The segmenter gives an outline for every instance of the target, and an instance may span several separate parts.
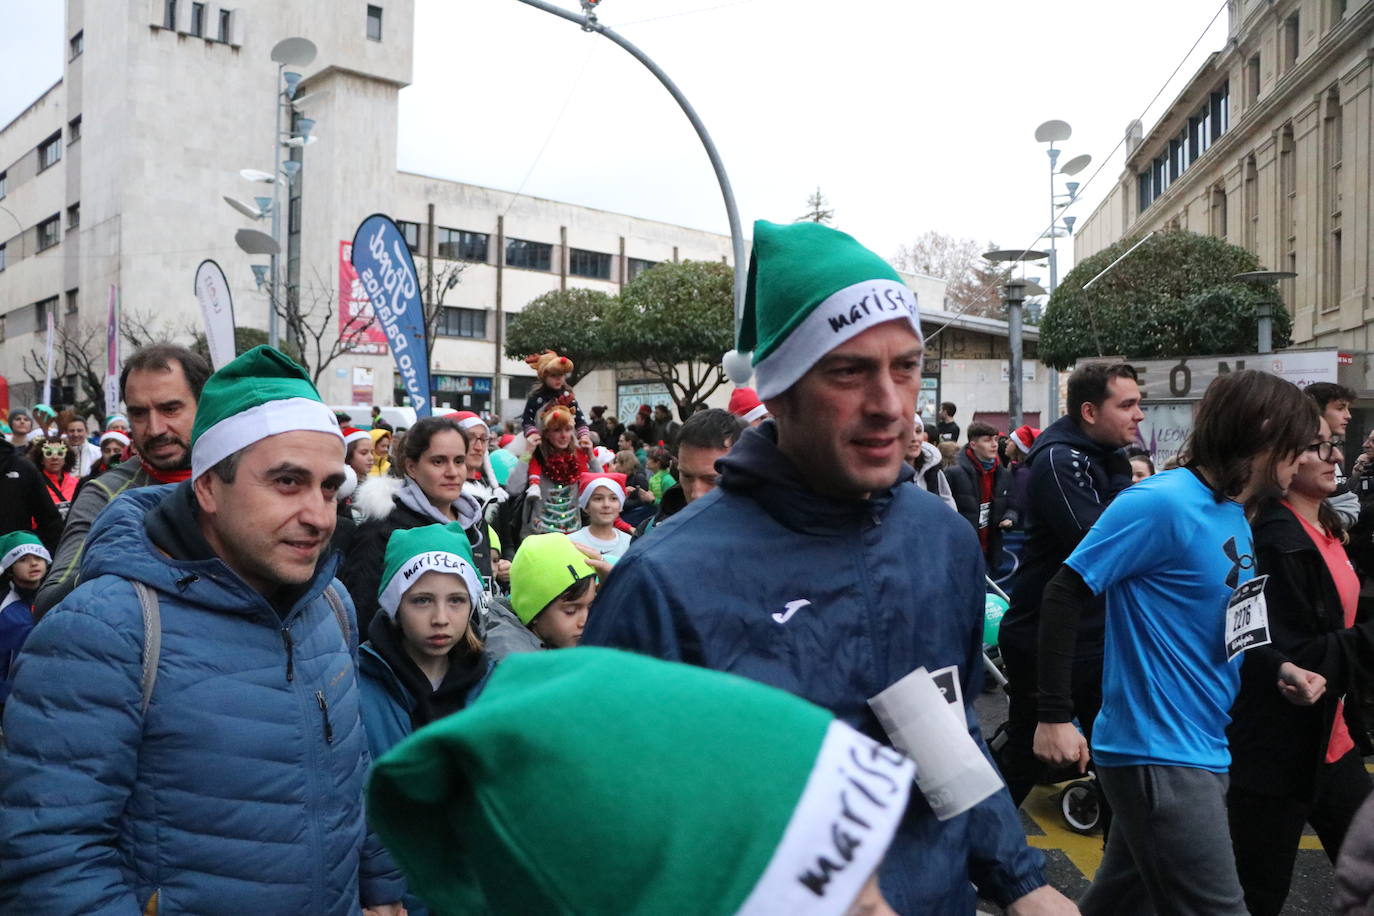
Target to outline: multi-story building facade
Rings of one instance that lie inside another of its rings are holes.
[[[1230,0],[1228,43],[1210,57],[1147,136],[1128,126],[1126,167],[1116,186],[1076,233],[1075,256],[1080,260],[1121,239],[1160,229],[1183,229],[1224,238],[1255,253],[1265,269],[1297,272],[1297,279],[1282,281],[1280,289],[1294,320],[1294,346],[1374,350],[1370,327],[1374,319],[1374,237],[1370,232],[1374,126],[1374,0]]]

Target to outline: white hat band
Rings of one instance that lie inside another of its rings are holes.
[[[289,432],[304,431],[324,432],[337,436],[342,443],[343,435],[332,412],[321,402],[307,398],[289,398],[261,404],[225,418],[209,428],[195,440],[192,451],[192,479],[198,478],[224,458],[267,437]]]
[[[51,556],[45,547],[40,544],[22,543],[6,552],[0,559],[0,572],[7,570],[22,557],[28,555],[33,555],[41,557],[51,565],[52,560]]]
[[[587,486],[580,489],[578,500],[580,508],[586,510],[593,494],[596,489],[604,487],[612,491],[621,505],[625,504],[626,496],[625,491],[617,481],[606,477],[599,477],[588,482]]]
[[[429,551],[415,556],[398,569],[379,596],[379,605],[386,614],[394,620],[404,593],[426,572],[433,571],[459,576],[468,588],[470,601],[475,608],[484,589],[478,572],[460,555],[444,551]]]

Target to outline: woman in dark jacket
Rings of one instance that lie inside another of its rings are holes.
[[[1252,914],[1278,914],[1287,895],[1303,824],[1311,823],[1334,864],[1351,819],[1372,788],[1361,757],[1371,750],[1360,712],[1362,696],[1368,691],[1374,663],[1374,622],[1354,624],[1360,581],[1345,556],[1339,519],[1324,501],[1336,488],[1334,469],[1342,456],[1330,441],[1330,428],[1323,418],[1316,441],[1305,451],[1285,500],[1267,500],[1253,519],[1257,573],[1268,578],[1264,587],[1271,643],[1246,650],[1241,673],[1241,684],[1228,733],[1232,756],[1228,809],[1233,844],[1246,904]],[[1288,661],[1326,677],[1325,695],[1313,706],[1292,705],[1276,687],[1279,665]]]

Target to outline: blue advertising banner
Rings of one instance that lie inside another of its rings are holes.
[[[382,214],[372,214],[361,223],[354,236],[351,252],[351,260],[392,351],[402,385],[419,417],[430,416],[430,377],[427,359],[426,331],[417,273],[412,256],[399,229],[390,218]]]

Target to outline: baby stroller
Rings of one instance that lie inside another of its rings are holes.
[[[1075,767],[1047,769],[1040,785],[1056,785],[1066,783],[1058,794],[1057,803],[1061,815],[1068,828],[1080,834],[1093,834],[1102,822],[1101,795],[1090,763],[1087,776],[1080,775]],[[1001,620],[1009,608],[1009,597],[992,579],[988,577],[984,619],[983,652],[984,664],[990,679],[1004,689],[1008,682],[1001,666],[998,637]],[[996,730],[987,742],[996,760],[1007,739],[1005,723]]]

